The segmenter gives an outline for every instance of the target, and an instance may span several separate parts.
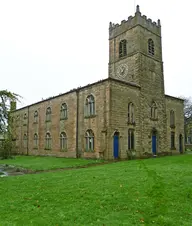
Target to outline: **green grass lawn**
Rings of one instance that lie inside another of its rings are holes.
[[[83,226],[87,225],[110,226],[133,225],[188,226],[192,226],[192,155],[185,155],[143,160],[127,161],[74,170],[63,171],[35,174],[30,174],[21,176],[0,178],[0,226],[22,226],[35,225],[72,226],[76,225]]]
[[[62,158],[50,157],[30,156],[18,156],[14,159],[10,159],[0,160],[0,164],[7,164],[14,165],[16,166],[34,170],[44,170],[62,168],[73,167],[82,166],[90,164],[97,163],[101,162],[101,160],[93,160],[68,158]]]

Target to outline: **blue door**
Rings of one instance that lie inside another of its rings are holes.
[[[152,151],[153,155],[156,155],[156,146],[157,148],[156,139],[156,135],[152,135]]]
[[[119,134],[117,134],[115,133],[113,138],[113,142],[114,154],[114,158],[118,158],[119,156]]]

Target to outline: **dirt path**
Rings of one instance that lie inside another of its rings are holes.
[[[42,170],[36,170],[26,169],[15,166],[15,167],[8,165],[0,165],[0,171],[5,173],[6,176],[16,176],[28,174],[36,174],[50,172],[54,172],[70,170],[76,170],[84,168],[94,167],[103,165],[110,164],[118,162],[113,160],[114,161],[110,161],[98,163],[91,163],[86,165],[70,167],[58,168],[54,169]]]

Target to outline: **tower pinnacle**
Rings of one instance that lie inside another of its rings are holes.
[[[140,8],[138,4],[136,7],[136,12],[140,12]]]

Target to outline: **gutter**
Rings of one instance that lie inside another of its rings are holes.
[[[76,158],[79,158],[80,156],[80,154],[78,150],[79,150],[78,139],[79,141],[79,90],[76,90],[77,101],[76,112]]]
[[[27,125],[27,155],[29,155],[29,105],[28,107],[28,112]]]

